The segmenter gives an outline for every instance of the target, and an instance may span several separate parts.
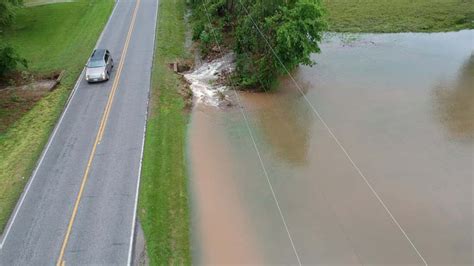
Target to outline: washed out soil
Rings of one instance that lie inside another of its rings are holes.
[[[0,134],[4,133],[8,128],[12,125],[27,112],[32,109],[36,102],[48,94],[56,85],[59,72],[37,75],[24,74],[26,73],[15,73],[0,81]]]
[[[183,74],[193,70],[194,66],[193,60],[187,60],[183,59],[181,60],[177,60],[168,64],[168,68],[178,74],[180,78],[180,83],[177,88],[177,90],[181,97],[182,97],[185,104],[184,109],[185,112],[189,112],[191,110],[193,103],[193,94],[190,88],[190,84],[183,78]]]

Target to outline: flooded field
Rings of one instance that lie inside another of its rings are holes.
[[[236,106],[224,109],[207,105],[202,101],[194,107],[189,131],[188,154],[192,208],[192,240],[193,260],[195,264],[314,264],[473,265],[474,95],[474,31],[462,31],[458,33],[359,35],[354,39],[331,37],[322,45],[323,53],[314,56],[317,66],[303,67],[292,73],[298,86],[289,78],[282,80],[279,91],[259,94],[241,92],[239,98],[243,109]]]

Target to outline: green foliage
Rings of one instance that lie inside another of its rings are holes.
[[[63,108],[70,91],[79,75],[101,32],[113,7],[114,0],[81,0],[65,4],[52,4],[19,9],[14,24],[5,31],[1,37],[0,42],[11,44],[23,56],[28,60],[29,71],[41,74],[61,69],[65,69],[65,75],[59,86],[36,103],[34,107],[25,114],[17,114],[19,110],[7,110],[0,108],[0,121],[5,121],[5,116],[21,116],[4,132],[0,132],[0,200],[0,232],[2,231],[33,169],[42,149],[48,138]]]
[[[16,69],[20,64],[27,68],[27,61],[23,58],[16,52],[14,48],[4,43],[0,43],[0,78],[6,74]],[[0,0],[0,34],[2,33],[3,29],[7,26],[11,25],[16,15],[17,9],[22,6],[24,0]],[[2,42],[4,41],[0,39]]]
[[[14,70],[19,66],[17,65],[22,65],[27,68],[27,62],[25,58],[20,57],[13,47],[10,46],[5,44],[0,44],[0,78],[6,74]]]
[[[310,55],[320,51],[318,44],[321,40],[321,34],[326,28],[323,9],[319,0],[259,0],[255,1],[245,0],[203,0],[193,4],[195,21],[195,30],[202,30],[198,35],[195,31],[193,36],[199,36],[198,40],[205,46],[215,45],[214,40],[209,41],[208,32],[212,33],[206,27],[211,27],[215,29],[220,42],[222,42],[222,34],[230,37],[231,42],[225,44],[234,49],[236,59],[236,71],[234,80],[238,86],[248,89],[267,89],[272,88],[278,76],[294,69],[300,64],[313,65]],[[207,22],[207,26],[200,25],[206,25],[207,15],[211,20],[211,25]],[[200,34],[206,31],[206,35]]]
[[[202,30],[199,35],[200,44],[201,52],[202,54],[207,55],[209,50],[210,49],[208,49],[212,40],[211,36],[212,35],[205,30]]]
[[[206,24],[202,22],[205,22],[203,21],[196,21],[198,22],[194,23],[192,31],[193,34],[192,37],[193,40],[199,40],[201,34],[205,29]]]
[[[301,63],[307,65],[312,65],[313,63],[310,58],[311,53],[319,53],[320,51],[318,44],[321,40],[321,33],[325,28],[325,22],[322,20],[323,14],[321,6],[312,0],[298,0],[293,8],[289,9],[285,7],[280,8],[274,16],[266,19],[267,28],[271,29],[275,29],[275,49],[277,56],[285,63],[286,68],[293,69]]]
[[[185,152],[186,134],[186,129],[189,117],[187,113],[183,111],[185,104],[177,89],[182,86],[180,77],[168,68],[168,63],[187,56],[185,48],[185,27],[184,14],[186,5],[184,0],[160,0],[159,12],[156,33],[156,43],[152,73],[152,83],[150,95],[150,114],[148,119],[143,159],[139,201],[139,217],[145,236],[147,252],[150,265],[191,265],[189,214]]]
[[[7,26],[11,24],[16,14],[16,9],[21,6],[22,6],[23,2],[23,0],[0,0],[0,29],[5,26]]]
[[[222,34],[223,26],[226,22],[225,10],[225,6],[226,0],[219,0],[211,1],[207,2],[195,0],[192,4],[195,11],[192,18],[194,26],[193,27],[193,40],[198,41],[201,52],[204,57],[208,55],[212,47],[216,45],[216,39],[219,44],[221,44],[223,39]],[[211,26],[209,23],[208,15],[210,17],[217,18]]]
[[[200,42],[200,46],[201,52],[203,56],[207,56],[210,52],[210,48],[215,45],[216,45],[216,40],[219,45],[222,43],[222,35],[220,31],[214,27],[210,27],[207,25],[205,25],[203,30],[201,31],[200,32],[198,39]]]

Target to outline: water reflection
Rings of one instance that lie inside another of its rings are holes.
[[[281,79],[278,91],[258,94],[250,93],[243,93],[243,97],[248,108],[256,118],[257,128],[261,136],[260,136],[273,151],[273,154],[291,165],[303,165],[307,163],[307,156],[310,137],[310,130],[313,122],[311,111],[305,104],[300,93],[291,79],[287,77]],[[304,94],[311,85],[308,83],[299,83]]]
[[[443,125],[445,125],[449,132],[451,137],[458,139],[474,139],[474,52],[466,61],[461,68],[459,76],[452,87],[446,87],[438,86],[435,91],[438,115]]]
[[[194,107],[188,148],[191,167],[191,185],[193,208],[193,256],[195,263],[210,264],[296,264],[295,255],[282,222],[284,216],[296,248],[303,264],[328,265],[422,265],[422,261],[344,153],[315,115],[290,80],[283,80],[279,91],[269,94],[243,93],[241,98],[266,171],[265,175],[246,127],[246,121],[237,108],[204,110]],[[336,40],[323,45],[323,53],[316,56],[318,64],[313,67],[302,67],[294,75],[298,82],[307,81],[305,96],[312,103],[396,218],[429,264],[446,265],[472,265],[473,208],[472,199],[474,144],[472,137],[473,96],[472,91],[473,64],[472,51],[473,30],[451,33],[421,34],[363,34],[349,46]],[[443,124],[457,138],[471,138],[466,142],[447,139]],[[448,88],[435,87],[439,80],[454,81]],[[433,115],[441,118],[443,125]],[[280,204],[275,203],[274,194]]]

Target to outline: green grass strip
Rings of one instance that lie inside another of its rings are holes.
[[[474,0],[361,0],[357,1],[347,0],[322,0],[329,14],[329,25],[331,31],[344,32],[430,32],[453,31],[464,29],[474,29]]]
[[[150,105],[150,112],[148,120],[143,162],[139,203],[139,216],[145,236],[147,252],[151,265],[187,265],[191,264],[189,241],[189,211],[186,172],[185,151],[186,128],[189,116],[183,109],[185,105],[183,99],[178,93],[180,82],[179,77],[168,68],[167,64],[178,58],[184,58],[186,54],[184,45],[185,41],[185,23],[184,19],[185,5],[184,0],[160,0],[154,61]]]
[[[54,91],[42,99],[27,113],[0,135],[0,231],[3,230],[16,203],[56,122],[64,106],[66,100],[97,40],[113,8],[114,0],[81,0],[75,2],[54,4],[25,8],[20,10],[14,26],[1,36],[0,40],[9,43],[15,47],[22,56],[29,60],[30,67],[29,71],[40,73],[45,73],[56,70],[67,70],[60,86]]]

